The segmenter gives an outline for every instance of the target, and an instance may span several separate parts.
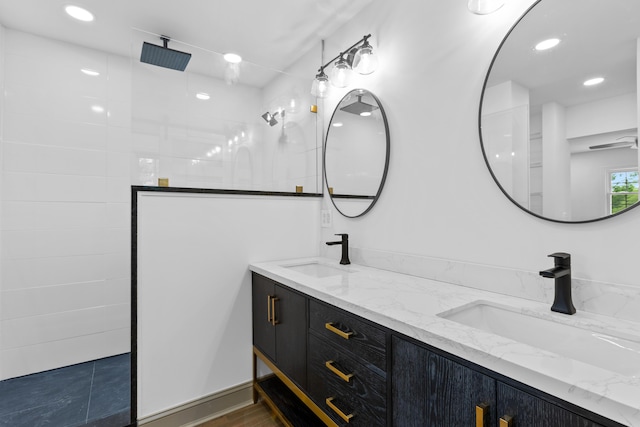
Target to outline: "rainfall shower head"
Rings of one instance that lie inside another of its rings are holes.
[[[146,63],[166,68],[182,71],[184,71],[191,57],[191,53],[182,52],[168,48],[168,43],[171,39],[162,35],[163,46],[160,46],[145,42],[143,44],[140,61]]]
[[[357,101],[354,102],[346,106],[341,108],[341,110],[350,113],[358,115],[362,115],[362,113],[371,113],[379,108],[378,107],[364,102],[362,100],[362,95],[357,95]]]

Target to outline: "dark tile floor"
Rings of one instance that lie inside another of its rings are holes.
[[[129,353],[79,364],[8,380],[0,381],[0,427],[75,427],[80,426],[103,427],[117,427],[128,426],[130,422],[130,356]]]

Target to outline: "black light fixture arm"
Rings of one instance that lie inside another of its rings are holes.
[[[320,74],[324,72],[324,69],[340,58],[345,54],[350,52],[353,49],[362,44],[364,45],[371,36],[371,34],[368,34],[348,48],[344,51],[339,53],[340,54],[330,60],[325,64],[321,66],[318,70]]]

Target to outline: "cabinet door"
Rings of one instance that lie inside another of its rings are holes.
[[[427,368],[428,350],[394,336],[392,340],[392,360],[391,377],[393,426],[402,427],[423,427],[429,425],[428,420],[427,401],[428,397],[428,373]]]
[[[430,352],[428,359],[429,381],[429,417],[431,426],[469,426],[476,425],[476,406],[483,404],[487,406],[484,426],[488,427],[496,424],[496,404],[495,400],[496,390],[495,380],[472,369],[446,358]]]
[[[498,416],[502,416],[507,415],[513,417],[512,424],[513,427],[601,427],[601,425],[532,395],[503,383],[498,381]]]
[[[279,368],[290,378],[303,388],[306,388],[306,358],[307,336],[307,303],[306,297],[276,284],[275,289],[276,300],[274,313],[276,325],[275,329],[276,355],[276,362]]]
[[[253,343],[259,350],[273,361],[276,362],[275,335],[275,327],[270,323],[271,303],[271,299],[274,294],[274,282],[264,277],[254,273],[252,277],[252,305]]]
[[[484,403],[488,407],[484,425],[488,427],[496,424],[495,380],[487,376],[412,343],[393,337],[392,387],[393,417],[394,426],[403,427],[441,426],[445,427],[456,426],[476,426],[476,406]]]

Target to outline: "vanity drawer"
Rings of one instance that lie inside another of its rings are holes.
[[[386,426],[386,380],[363,365],[337,347],[330,344],[320,337],[309,334],[308,389],[310,395],[322,409],[340,425],[346,424],[347,422],[338,412],[342,412],[344,416],[353,415],[348,421],[348,426]],[[332,399],[329,404],[326,399]]]
[[[310,329],[341,349],[349,352],[367,367],[375,368],[384,375],[386,371],[386,334],[384,330],[379,329],[360,319],[356,316],[339,309],[330,307],[313,300],[310,303]]]

